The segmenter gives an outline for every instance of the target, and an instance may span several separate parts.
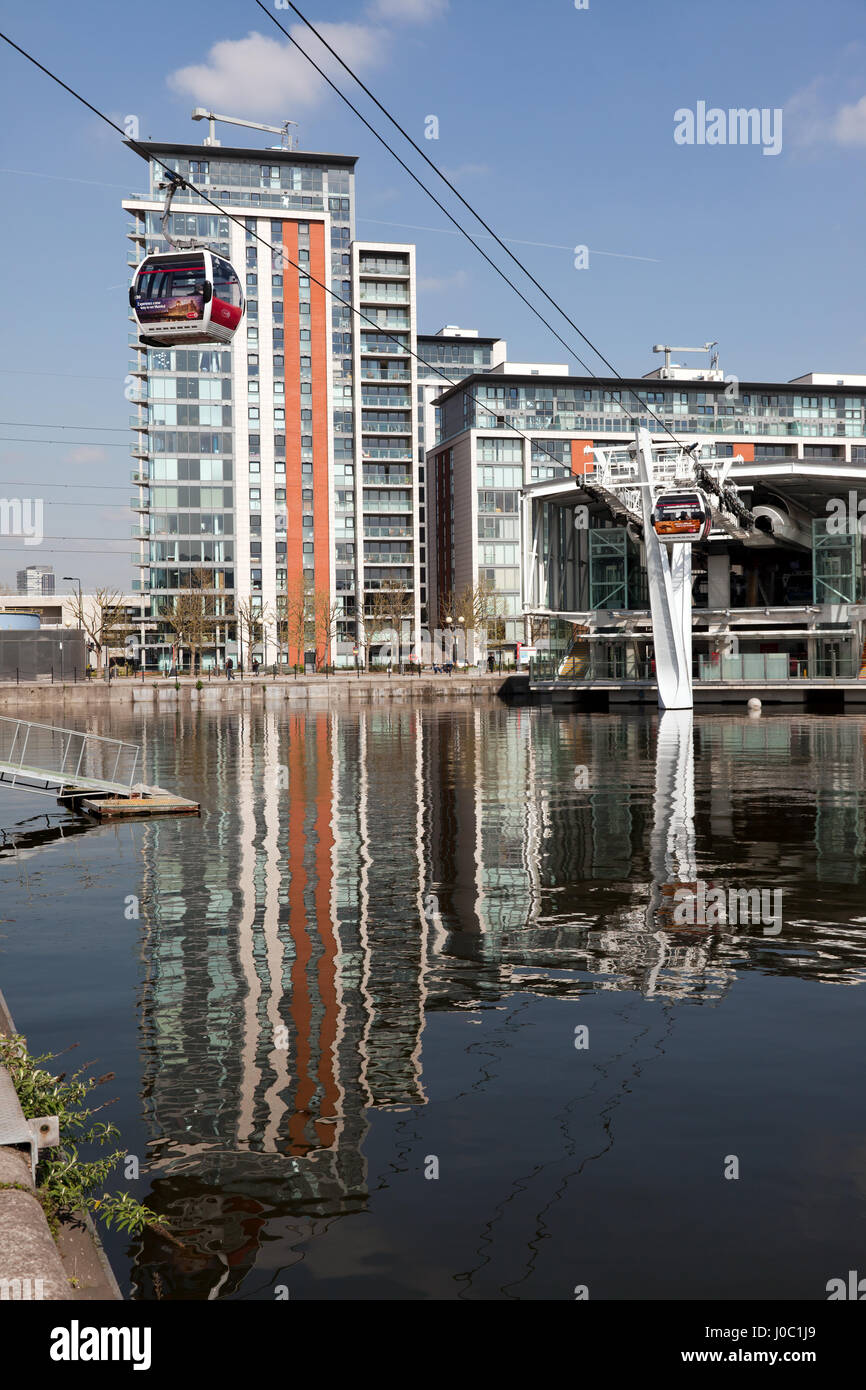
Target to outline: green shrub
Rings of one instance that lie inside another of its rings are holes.
[[[0,1064],[9,1072],[26,1119],[57,1115],[59,1120],[60,1146],[41,1150],[37,1171],[37,1194],[54,1232],[61,1217],[86,1209],[103,1220],[107,1228],[116,1226],[134,1236],[148,1226],[163,1227],[167,1224],[157,1214],[127,1193],[98,1192],[112,1171],[126,1156],[120,1148],[100,1159],[88,1161],[79,1157],[78,1144],[90,1144],[102,1147],[119,1139],[117,1126],[93,1119],[109,1102],[92,1110],[83,1104],[96,1087],[114,1078],[113,1072],[97,1078],[85,1076],[89,1063],[67,1077],[65,1073],[55,1076],[41,1066],[60,1054],[29,1055],[23,1036],[0,1037]]]

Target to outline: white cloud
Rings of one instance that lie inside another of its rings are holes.
[[[415,23],[428,23],[442,17],[449,8],[449,0],[373,0],[366,13],[375,21]]]
[[[82,464],[100,463],[106,460],[107,456],[105,449],[100,446],[93,447],[82,445],[71,448],[65,461],[69,463]]]
[[[866,145],[866,95],[853,104],[843,106],[837,113],[833,126],[833,135],[837,143],[844,145]]]
[[[469,284],[469,278],[466,270],[459,270],[453,274],[441,277],[419,277],[417,281],[417,290],[427,292],[440,292],[463,289]]]
[[[449,180],[456,182],[462,179],[489,174],[490,170],[489,165],[478,163],[467,163],[451,168],[443,168],[442,171]]]
[[[863,70],[866,45],[858,41],[847,44],[832,60],[828,71],[818,75],[784,102],[785,133],[794,145],[817,152],[825,146],[866,146],[866,99],[864,95]]]
[[[329,90],[302,52],[289,43],[252,32],[242,39],[220,41],[213,45],[204,63],[185,67],[170,74],[167,81],[173,91],[211,109],[223,109],[250,117],[292,117],[303,109],[316,107]],[[371,70],[386,61],[389,37],[385,31],[364,25],[344,23],[324,23],[317,26],[324,37],[355,71]],[[334,79],[341,68],[305,26],[295,25],[291,31],[306,52]]]

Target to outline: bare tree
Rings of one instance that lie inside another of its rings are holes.
[[[304,665],[305,654],[311,642],[315,643],[315,601],[312,581],[305,575],[293,582],[286,595],[285,608],[285,629],[293,666]]]
[[[289,615],[288,594],[280,594],[276,595],[274,622],[278,653],[278,666],[283,667],[283,652],[289,643]]]
[[[102,675],[104,656],[109,649],[123,645],[127,633],[134,629],[126,617],[126,606],[121,591],[98,588],[89,604],[79,592],[74,593],[71,598],[73,617],[78,627],[83,631],[97,653],[97,675]]]
[[[254,648],[262,640],[265,625],[270,619],[270,610],[262,607],[253,596],[238,600],[236,607],[236,617],[240,650],[242,659],[245,657],[247,668],[252,666]]]
[[[343,611],[341,602],[333,598],[328,590],[319,590],[314,593],[313,606],[315,641],[318,666],[320,648],[325,665],[332,665],[332,645],[335,639],[337,628],[337,620]]]
[[[475,586],[468,585],[458,592],[446,592],[440,597],[439,614],[439,625],[454,633],[473,634],[473,646],[475,634],[486,641],[504,641],[503,599],[491,582],[481,577]]]
[[[173,597],[173,604],[164,612],[164,619],[174,636],[177,655],[181,658],[184,647],[189,651],[191,675],[201,668],[202,653],[209,647],[215,647],[219,616],[217,612],[217,597],[213,585],[213,572],[206,568],[200,568],[183,573],[181,591]]]
[[[398,660],[402,672],[403,627],[407,618],[411,619],[414,612],[414,600],[412,592],[404,585],[393,581],[386,581],[379,590],[372,591],[369,597],[369,624],[365,621],[365,633],[368,639],[366,645],[369,652],[370,639],[375,638],[376,633],[389,628],[395,630],[398,646]]]

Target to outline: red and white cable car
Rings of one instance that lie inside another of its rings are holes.
[[[188,345],[231,342],[243,316],[244,298],[240,280],[230,261],[190,238],[173,238],[168,230],[171,199],[178,188],[185,186],[183,180],[176,176],[169,180],[162,220],[163,234],[174,250],[147,255],[137,268],[129,294],[129,302],[139,326],[141,342],[151,346]]]
[[[652,518],[653,529],[660,543],[667,545],[682,543],[695,543],[708,539],[712,526],[712,514],[706,496],[698,490],[663,493],[655,500]]]

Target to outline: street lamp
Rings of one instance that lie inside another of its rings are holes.
[[[465,634],[465,620],[463,616],[459,616],[458,619],[459,630],[462,635],[462,646],[461,644],[461,640],[458,640],[458,650],[462,650],[465,658],[466,653]]]
[[[82,588],[81,581],[79,578],[71,576],[62,576],[62,582],[72,582],[78,585],[79,607],[80,611],[78,616],[83,619],[82,596]]]
[[[84,621],[82,591],[82,587],[80,578],[69,576],[62,576],[62,582],[72,582],[78,585],[79,608],[78,619],[78,625],[80,630],[84,630]],[[62,644],[61,646],[61,673],[62,671]],[[85,654],[85,661],[87,659]]]

